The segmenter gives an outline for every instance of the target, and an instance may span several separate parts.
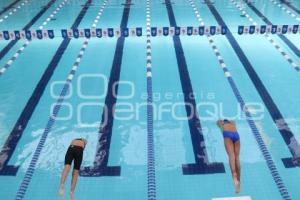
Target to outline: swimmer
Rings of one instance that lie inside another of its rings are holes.
[[[217,122],[218,127],[219,126],[223,133],[224,141],[225,148],[229,158],[229,161],[232,175],[235,188],[235,192],[238,193],[240,192],[240,172],[241,170],[239,157],[240,149],[240,139],[234,121],[230,121],[226,119],[222,120],[218,120]]]
[[[77,181],[78,175],[79,177],[79,172],[83,157],[83,151],[88,141],[82,138],[73,139],[66,153],[65,158],[65,164],[64,169],[61,176],[60,186],[59,190],[59,194],[63,199],[64,193],[64,184],[67,176],[70,170],[73,159],[74,161],[74,166],[72,176],[70,194],[71,199],[74,199],[74,193]]]

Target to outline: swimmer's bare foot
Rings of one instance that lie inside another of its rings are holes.
[[[238,193],[240,193],[240,182],[236,179],[234,179],[235,192]]]
[[[69,193],[70,197],[71,200],[74,200],[74,192],[70,191]]]
[[[62,199],[64,196],[64,186],[62,184],[59,189],[59,195]]]

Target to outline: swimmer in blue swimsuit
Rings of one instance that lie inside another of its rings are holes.
[[[223,133],[224,140],[224,144],[226,149],[227,154],[228,154],[231,171],[235,188],[235,192],[238,193],[240,192],[240,172],[241,170],[239,157],[240,149],[240,138],[235,125],[234,121],[230,121],[226,119],[222,120],[218,120],[217,122],[218,127],[219,126]]]

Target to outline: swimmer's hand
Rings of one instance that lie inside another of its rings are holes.
[[[62,184],[59,189],[59,195],[62,199],[64,196],[64,186]]]
[[[88,142],[87,141],[86,139],[83,139],[85,146],[86,146]]]
[[[217,123],[217,127],[218,125],[221,129],[223,126],[223,120],[218,120]]]

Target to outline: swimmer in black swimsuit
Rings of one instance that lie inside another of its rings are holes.
[[[225,148],[229,158],[230,167],[232,175],[236,193],[240,193],[240,177],[241,169],[239,157],[240,149],[240,138],[235,125],[234,121],[230,121],[226,119],[222,120],[218,120],[217,122],[218,127],[219,126],[223,133],[224,141]]]
[[[66,153],[65,158],[65,165],[64,169],[62,173],[59,191],[59,194],[62,198],[64,195],[64,184],[67,176],[71,168],[72,161],[74,160],[74,165],[73,169],[71,185],[70,194],[71,199],[73,199],[74,192],[79,174],[79,172],[83,157],[83,151],[88,141],[82,138],[77,138],[79,139],[74,139],[71,143]]]

